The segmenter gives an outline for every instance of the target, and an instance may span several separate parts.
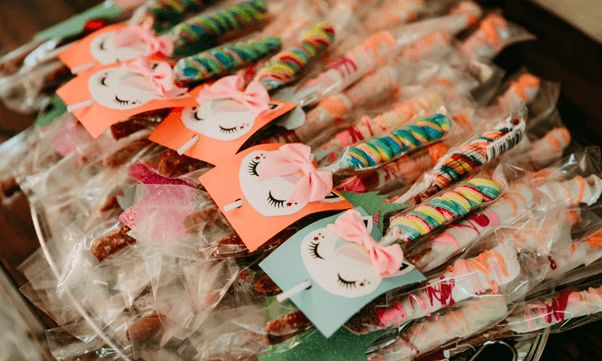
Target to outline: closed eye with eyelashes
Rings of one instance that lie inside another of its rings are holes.
[[[349,281],[344,279],[337,273],[338,278],[337,282],[341,287],[349,289],[358,287],[357,286],[356,283],[358,282],[356,281]]]
[[[227,128],[225,128],[221,126],[219,126],[220,130],[220,132],[224,133],[229,134],[233,133],[237,131],[237,127]],[[196,118],[196,115],[195,116]]]
[[[283,208],[285,203],[285,201],[274,198],[271,192],[272,191],[269,191],[267,201],[272,207],[279,208]]]
[[[248,166],[249,174],[255,176],[259,177],[259,175],[257,171],[257,168],[260,162],[255,160],[252,160],[249,164]]]
[[[114,99],[115,102],[120,105],[125,106],[123,105],[127,105],[131,102],[128,100],[123,100],[121,99],[116,95]]]
[[[310,242],[309,246],[309,250],[310,254],[313,258],[320,259],[325,259],[318,253],[318,249],[319,243],[316,243]]]

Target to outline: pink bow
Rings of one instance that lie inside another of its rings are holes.
[[[220,99],[232,99],[244,104],[246,108],[256,116],[269,108],[268,104],[270,99],[268,92],[259,82],[252,81],[247,87],[245,91],[241,91],[244,84],[244,79],[240,76],[234,75],[224,77],[217,81],[209,87],[202,90],[199,94],[197,101],[200,105],[202,102]]]
[[[128,72],[141,75],[147,79],[154,93],[167,98],[175,97],[186,92],[187,88],[182,88],[175,85],[173,72],[171,66],[166,62],[157,62],[155,68],[152,68],[148,58],[142,56],[130,62],[126,63],[122,65]]]
[[[332,173],[323,171],[317,172],[311,160],[311,147],[301,144],[286,144],[280,147],[278,151],[269,152],[265,157],[259,176],[259,181],[278,176],[290,175],[300,171],[303,173],[303,177],[295,184],[291,197],[287,201],[295,203],[307,203],[311,202],[322,201],[331,193],[333,185]]]
[[[152,29],[153,19],[149,18],[140,25],[131,25],[117,32],[114,37],[114,47],[117,48],[131,45],[140,42],[146,43],[147,49],[146,55],[151,55],[156,53],[160,53],[168,57],[172,55],[174,50],[174,46],[172,40],[167,36],[163,36],[157,37]]]
[[[363,221],[359,212],[352,209],[339,216],[334,224],[327,225],[327,230],[334,235],[347,241],[361,245],[369,252],[372,265],[379,274],[384,277],[392,277],[398,274],[403,262],[403,252],[399,244],[386,247],[379,245],[371,236]]]

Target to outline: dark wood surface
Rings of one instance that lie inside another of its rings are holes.
[[[538,6],[523,0],[494,1],[484,0],[479,2],[489,7],[501,7],[508,19],[521,24],[538,36],[539,40],[514,46],[506,50],[496,59],[496,63],[511,72],[524,65],[531,71],[543,78],[560,81],[563,87],[559,107],[563,119],[576,139],[583,144],[602,144],[602,128],[600,120],[602,116],[602,47],[595,41]],[[34,34],[100,2],[99,0],[0,0],[0,51],[5,52],[13,49],[30,40]],[[0,244],[0,264],[13,278],[16,287],[23,285],[25,279],[15,268],[39,247],[31,222],[26,199],[21,194],[9,208],[4,207],[0,213],[0,230],[2,237]],[[565,333],[551,336],[542,360],[602,360],[601,322],[597,322]],[[25,115],[12,112],[0,104],[0,140],[5,140],[24,129],[33,122],[35,115]],[[43,320],[50,328],[54,324],[47,318]]]

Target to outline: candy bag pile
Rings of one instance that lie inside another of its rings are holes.
[[[513,43],[536,40],[525,29],[504,19],[503,14],[470,1],[404,0],[250,1],[152,0],[134,5],[116,5],[119,16],[87,20],[77,32],[50,32],[0,59],[0,99],[13,109],[40,114],[35,125],[1,145],[1,199],[7,207],[21,192],[28,198],[41,248],[19,267],[29,281],[20,291],[59,326],[46,332],[50,349],[56,360],[397,360],[462,358],[458,342],[476,347],[495,340],[523,338],[567,329],[602,317],[600,269],[602,241],[599,200],[602,193],[602,157],[598,148],[584,148],[573,142],[556,109],[560,86],[524,70],[508,75],[491,61]]]

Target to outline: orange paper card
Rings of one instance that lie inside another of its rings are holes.
[[[184,108],[196,106],[195,98],[198,96],[199,88],[175,98],[165,98],[154,93],[149,82],[144,76],[128,72],[119,63],[111,65],[88,70],[83,72],[57,90],[57,94],[62,98],[68,108],[84,126],[94,138],[98,137],[101,133],[113,124],[126,119],[131,116],[149,111],[166,108]]]
[[[117,62],[130,60],[140,56],[145,56],[147,50],[146,45],[143,41],[117,48],[114,47],[114,37],[117,32],[127,27],[127,24],[116,24],[107,26],[85,37],[72,46],[58,54],[60,60],[75,73],[77,73],[82,70],[98,66],[113,64]]]
[[[211,170],[199,178],[201,182],[250,251],[254,251],[279,232],[295,222],[308,215],[319,212],[333,210],[346,210],[354,207],[338,193],[334,191],[323,201],[306,203],[291,203],[286,201],[291,195],[296,182],[302,175],[296,174],[266,179],[260,182],[258,175],[261,170],[263,161],[267,153],[278,150],[283,144],[262,144],[245,150],[234,156],[228,161]],[[242,200],[242,206],[228,211],[223,210],[229,205],[234,204],[238,200]]]
[[[187,150],[182,154],[216,165],[229,161],[249,138],[267,124],[293,109],[296,105],[276,100],[270,100],[269,109],[256,117],[241,103],[231,99],[218,99],[197,104],[192,108],[174,110],[155,130],[148,139],[174,150],[178,150],[195,136],[199,139]]]

